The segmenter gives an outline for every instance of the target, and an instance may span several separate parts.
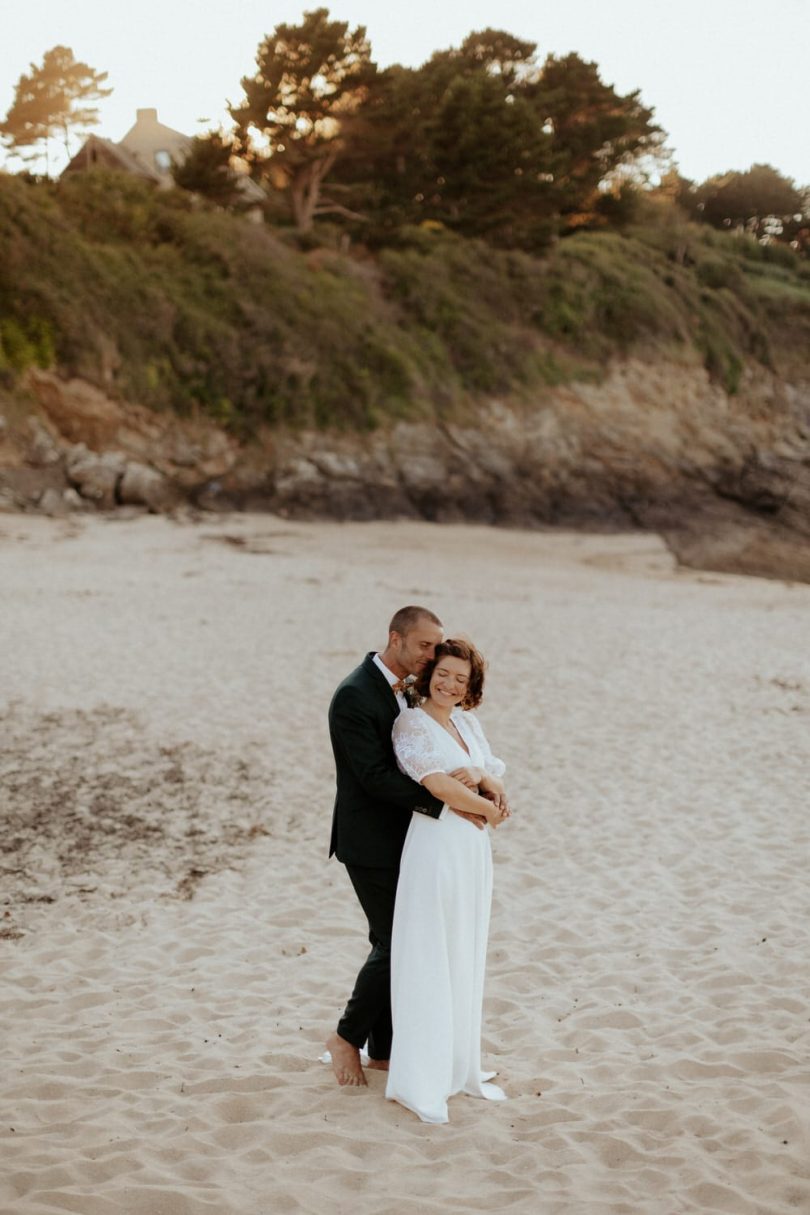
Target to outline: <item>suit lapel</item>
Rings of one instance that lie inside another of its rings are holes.
[[[369,653],[363,661],[362,669],[367,676],[371,687],[382,704],[394,711],[392,715],[396,716],[399,706],[396,695],[382,672],[373,660],[373,653]]]

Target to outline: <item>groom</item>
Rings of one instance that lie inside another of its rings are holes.
[[[398,769],[391,739],[393,723],[405,704],[404,683],[432,661],[443,634],[441,620],[425,607],[409,606],[400,609],[390,621],[387,648],[381,653],[372,653],[338,686],[329,708],[329,726],[336,767],[337,786],[330,850],[344,865],[369,924],[370,952],[357,977],[354,989],[338,1026],[326,1044],[339,1085],[366,1085],[360,1060],[360,1048],[368,1043],[369,1067],[387,1071],[392,1039],[390,992],[390,950],[394,908],[401,853],[413,811],[438,819],[444,805]]]

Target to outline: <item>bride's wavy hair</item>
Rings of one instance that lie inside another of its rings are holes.
[[[415,690],[421,698],[426,699],[429,695],[431,678],[438,663],[442,657],[451,656],[470,663],[470,677],[465,695],[459,706],[465,710],[476,708],[481,702],[483,696],[484,678],[486,664],[482,656],[472,643],[461,639],[447,639],[436,646],[434,659],[425,666],[415,680]]]

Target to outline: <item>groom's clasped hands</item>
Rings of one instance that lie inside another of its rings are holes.
[[[474,766],[465,766],[452,771],[449,775],[471,790],[492,801],[501,816],[490,824],[494,829],[511,816],[512,812],[509,806],[504,786],[501,782],[485,773],[482,769]],[[483,830],[487,824],[485,817],[457,810],[452,811],[467,819],[479,829]]]

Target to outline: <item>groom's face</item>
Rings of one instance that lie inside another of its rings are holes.
[[[395,634],[391,635],[398,663],[408,675],[417,675],[434,658],[436,646],[443,640],[442,628],[424,618],[411,628],[406,635]]]

